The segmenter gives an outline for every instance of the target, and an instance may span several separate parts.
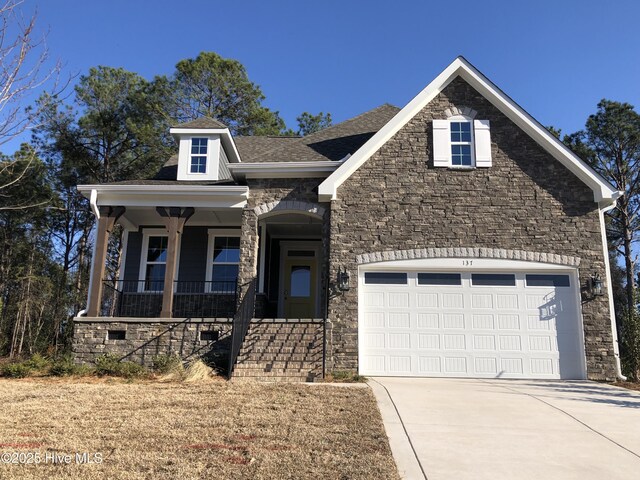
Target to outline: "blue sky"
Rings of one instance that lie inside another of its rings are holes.
[[[89,67],[97,65],[120,66],[149,78],[157,74],[171,74],[176,63],[206,50],[239,60],[246,68],[252,81],[260,85],[267,98],[266,105],[280,112],[288,126],[296,127],[295,117],[303,111],[332,113],[335,123],[387,102],[402,107],[458,55],[463,55],[543,124],[559,127],[567,133],[580,129],[601,98],[626,101],[640,108],[640,37],[638,33],[639,1],[491,1],[343,1],[326,0],[319,2],[287,1],[120,0],[98,1],[76,0],[26,0],[26,9],[37,7],[40,27],[49,29],[48,42],[52,57],[62,59],[67,73],[86,73]]]

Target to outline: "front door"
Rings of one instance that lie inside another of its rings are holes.
[[[302,257],[298,258],[287,258],[284,262],[284,310],[285,318],[312,318],[315,316],[316,304],[316,293],[317,261],[315,257],[306,258]]]

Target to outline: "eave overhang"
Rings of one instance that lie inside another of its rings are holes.
[[[229,164],[228,167],[234,177],[239,180],[251,178],[326,178],[342,165],[343,161],[316,161],[314,162],[275,162],[243,163]]]

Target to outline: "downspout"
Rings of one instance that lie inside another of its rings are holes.
[[[617,379],[625,382],[628,378],[622,374],[619,346],[616,324],[612,286],[611,272],[610,267],[609,254],[607,246],[606,229],[604,217],[604,213],[614,208],[615,206],[615,201],[612,205],[599,209],[600,224],[604,257],[607,288],[607,294],[609,302],[610,318],[610,323],[612,331],[613,344]]]
[[[90,206],[93,213],[98,221],[100,217],[99,210],[97,204],[97,189],[92,189],[90,193]],[[94,237],[92,252],[91,264],[89,281],[87,301],[86,304],[88,305],[89,301],[89,297],[93,280],[94,261],[95,255],[96,243]],[[76,316],[79,317],[85,316],[87,311],[87,307],[78,312]],[[95,229],[95,225],[92,230],[94,233]],[[95,235],[90,234],[90,238]]]

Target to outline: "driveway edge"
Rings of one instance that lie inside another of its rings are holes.
[[[427,478],[417,458],[404,426],[388,390],[374,378],[370,378],[368,384],[372,390],[376,399],[379,408],[394,460],[399,474],[401,478],[409,480],[426,480]]]

